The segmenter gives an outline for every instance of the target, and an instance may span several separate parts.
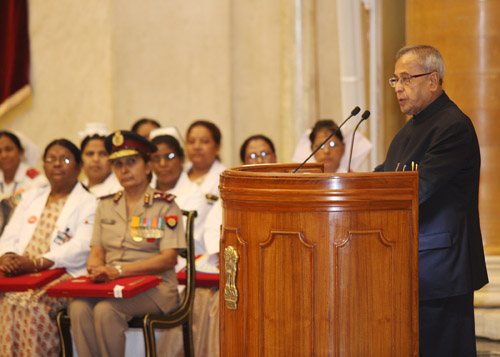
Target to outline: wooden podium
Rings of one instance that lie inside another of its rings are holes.
[[[221,265],[220,284],[220,353],[224,356],[418,356],[418,172],[322,174],[322,164],[308,164],[297,174],[293,174],[296,164],[252,165],[227,170],[221,174],[220,190],[224,212],[220,248]]]

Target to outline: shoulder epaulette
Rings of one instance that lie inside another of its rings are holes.
[[[153,195],[153,200],[160,200],[169,203],[173,202],[176,196],[168,193],[160,192],[155,192]]]
[[[115,203],[119,201],[123,194],[123,191],[119,191],[119,192],[114,193],[98,197],[99,200],[108,199],[113,198],[113,200]]]
[[[36,169],[32,168],[31,168],[27,170],[26,173],[27,176],[32,179],[39,175],[39,173]]]

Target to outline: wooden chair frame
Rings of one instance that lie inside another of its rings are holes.
[[[195,268],[194,241],[194,220],[197,215],[197,211],[188,211],[182,210],[183,216],[187,217],[185,236],[186,234],[187,249],[179,254],[186,257],[186,286],[185,293],[180,305],[173,311],[167,314],[147,314],[142,317],[134,317],[129,322],[129,328],[142,328],[144,336],[146,357],[154,357],[157,355],[156,350],[155,329],[169,329],[177,326],[182,325],[185,356],[194,356],[194,349],[192,331],[192,311],[195,294],[195,283],[196,279]],[[61,310],[58,314],[56,320],[61,343],[61,356],[68,357],[72,357],[72,340],[70,332],[70,320],[66,310]]]

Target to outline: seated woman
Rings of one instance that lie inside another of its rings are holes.
[[[276,163],[277,161],[274,145],[272,141],[267,137],[263,135],[253,135],[246,139],[243,143],[240,149],[240,156],[241,162],[245,165],[253,164],[270,163]]]
[[[353,129],[346,125],[341,128],[344,145],[344,147],[350,148],[353,142],[352,160],[351,165],[352,170],[357,170],[365,161],[372,148],[371,142],[358,130],[352,143],[352,137]],[[308,128],[301,136],[293,155],[292,162],[301,163],[312,153],[310,136],[313,130]],[[341,157],[339,165],[336,172],[347,172],[348,163],[350,155],[346,154]],[[323,119],[318,122],[333,122],[331,119]],[[317,162],[314,156],[307,162]],[[337,127],[334,123],[333,126]]]
[[[98,134],[92,134],[84,138],[81,143],[82,160],[83,164],[82,168],[87,178],[81,182],[88,188],[88,190],[98,197],[107,195],[118,192],[122,189],[116,177],[111,170],[111,164],[108,159],[108,154],[106,150],[104,142],[106,137]]]
[[[218,188],[219,182],[219,175],[227,168],[220,162],[219,155],[221,140],[221,133],[218,127],[209,121],[199,120],[191,124],[187,131],[186,146],[186,152],[188,157],[191,162],[185,165],[185,170],[188,175],[189,179],[199,185],[201,190],[205,195],[209,204],[213,204],[219,197],[219,192]]]
[[[46,182],[36,169],[28,167],[23,161],[24,149],[18,136],[8,131],[0,131],[0,192],[7,196],[11,196],[15,194],[23,192],[30,188],[43,186]]]
[[[92,232],[96,205],[96,198],[86,191],[78,181],[81,165],[80,153],[77,147],[66,139],[58,139],[48,145],[43,155],[45,175],[51,185],[27,191],[15,211],[0,240],[0,271],[7,275],[15,275],[62,267],[66,268],[67,273],[52,283],[35,291],[3,293],[0,297],[0,355],[11,356],[23,355],[30,356],[38,355],[59,356],[59,339],[53,316],[55,312],[67,304],[67,298],[49,298],[45,293],[48,286],[73,277],[85,274],[85,263],[88,255],[90,238]]]
[[[310,136],[311,150],[314,151],[321,145],[321,149],[314,155],[316,161],[324,164],[324,173],[334,173],[338,170],[341,158],[344,155],[345,149],[344,139],[339,129],[326,144],[322,145],[322,144],[328,137],[338,129],[338,126],[331,120],[318,120],[316,123],[311,132]]]
[[[196,219],[194,228],[195,246],[195,255],[202,254],[206,251],[202,239],[202,231],[208,211],[208,207],[205,198],[198,185],[190,181],[183,169],[184,159],[184,152],[176,138],[169,135],[154,136],[151,142],[157,146],[157,151],[151,155],[151,159],[152,169],[155,175],[153,187],[163,192],[169,193],[175,196],[175,201],[180,208],[186,210],[196,210],[198,214]]]
[[[132,132],[118,131],[106,138],[106,148],[110,156],[114,172],[123,188],[119,193],[101,198],[96,213],[94,230],[90,244],[91,249],[87,264],[88,277],[94,282],[111,281],[117,278],[150,274],[158,275],[163,279],[159,285],[132,297],[124,299],[104,298],[77,298],[71,302],[68,310],[71,321],[71,330],[79,356],[124,356],[125,332],[128,327],[127,322],[130,318],[148,313],[167,313],[179,304],[176,275],[174,269],[177,259],[177,249],[186,247],[183,225],[177,224],[182,214],[179,208],[173,201],[173,196],[156,191],[149,186],[151,171],[149,160],[150,154],[156,151],[156,147],[144,138]],[[152,238],[144,234],[153,229],[159,233],[159,238]],[[146,227],[142,222],[157,222]],[[140,218],[165,218],[159,219],[144,220]]]

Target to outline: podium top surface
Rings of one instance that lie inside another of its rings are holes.
[[[266,188],[308,190],[324,189],[329,190],[374,189],[418,189],[418,172],[414,171],[398,172],[374,172],[352,173],[323,173],[323,165],[319,163],[306,164],[297,174],[292,172],[300,165],[295,163],[287,163],[285,164],[271,164],[249,165],[234,167],[226,170],[221,174],[220,181],[220,187],[221,191],[231,186],[245,187],[250,188]]]
[[[418,209],[418,172],[380,172],[358,173],[336,173],[332,174],[322,173],[322,164],[313,163],[305,165],[299,173],[293,173],[298,164],[274,164],[252,165],[237,167],[226,170],[220,175],[220,183],[219,187],[223,208],[234,207],[240,209],[267,209],[288,211],[301,210],[308,208],[318,210],[372,209]]]

